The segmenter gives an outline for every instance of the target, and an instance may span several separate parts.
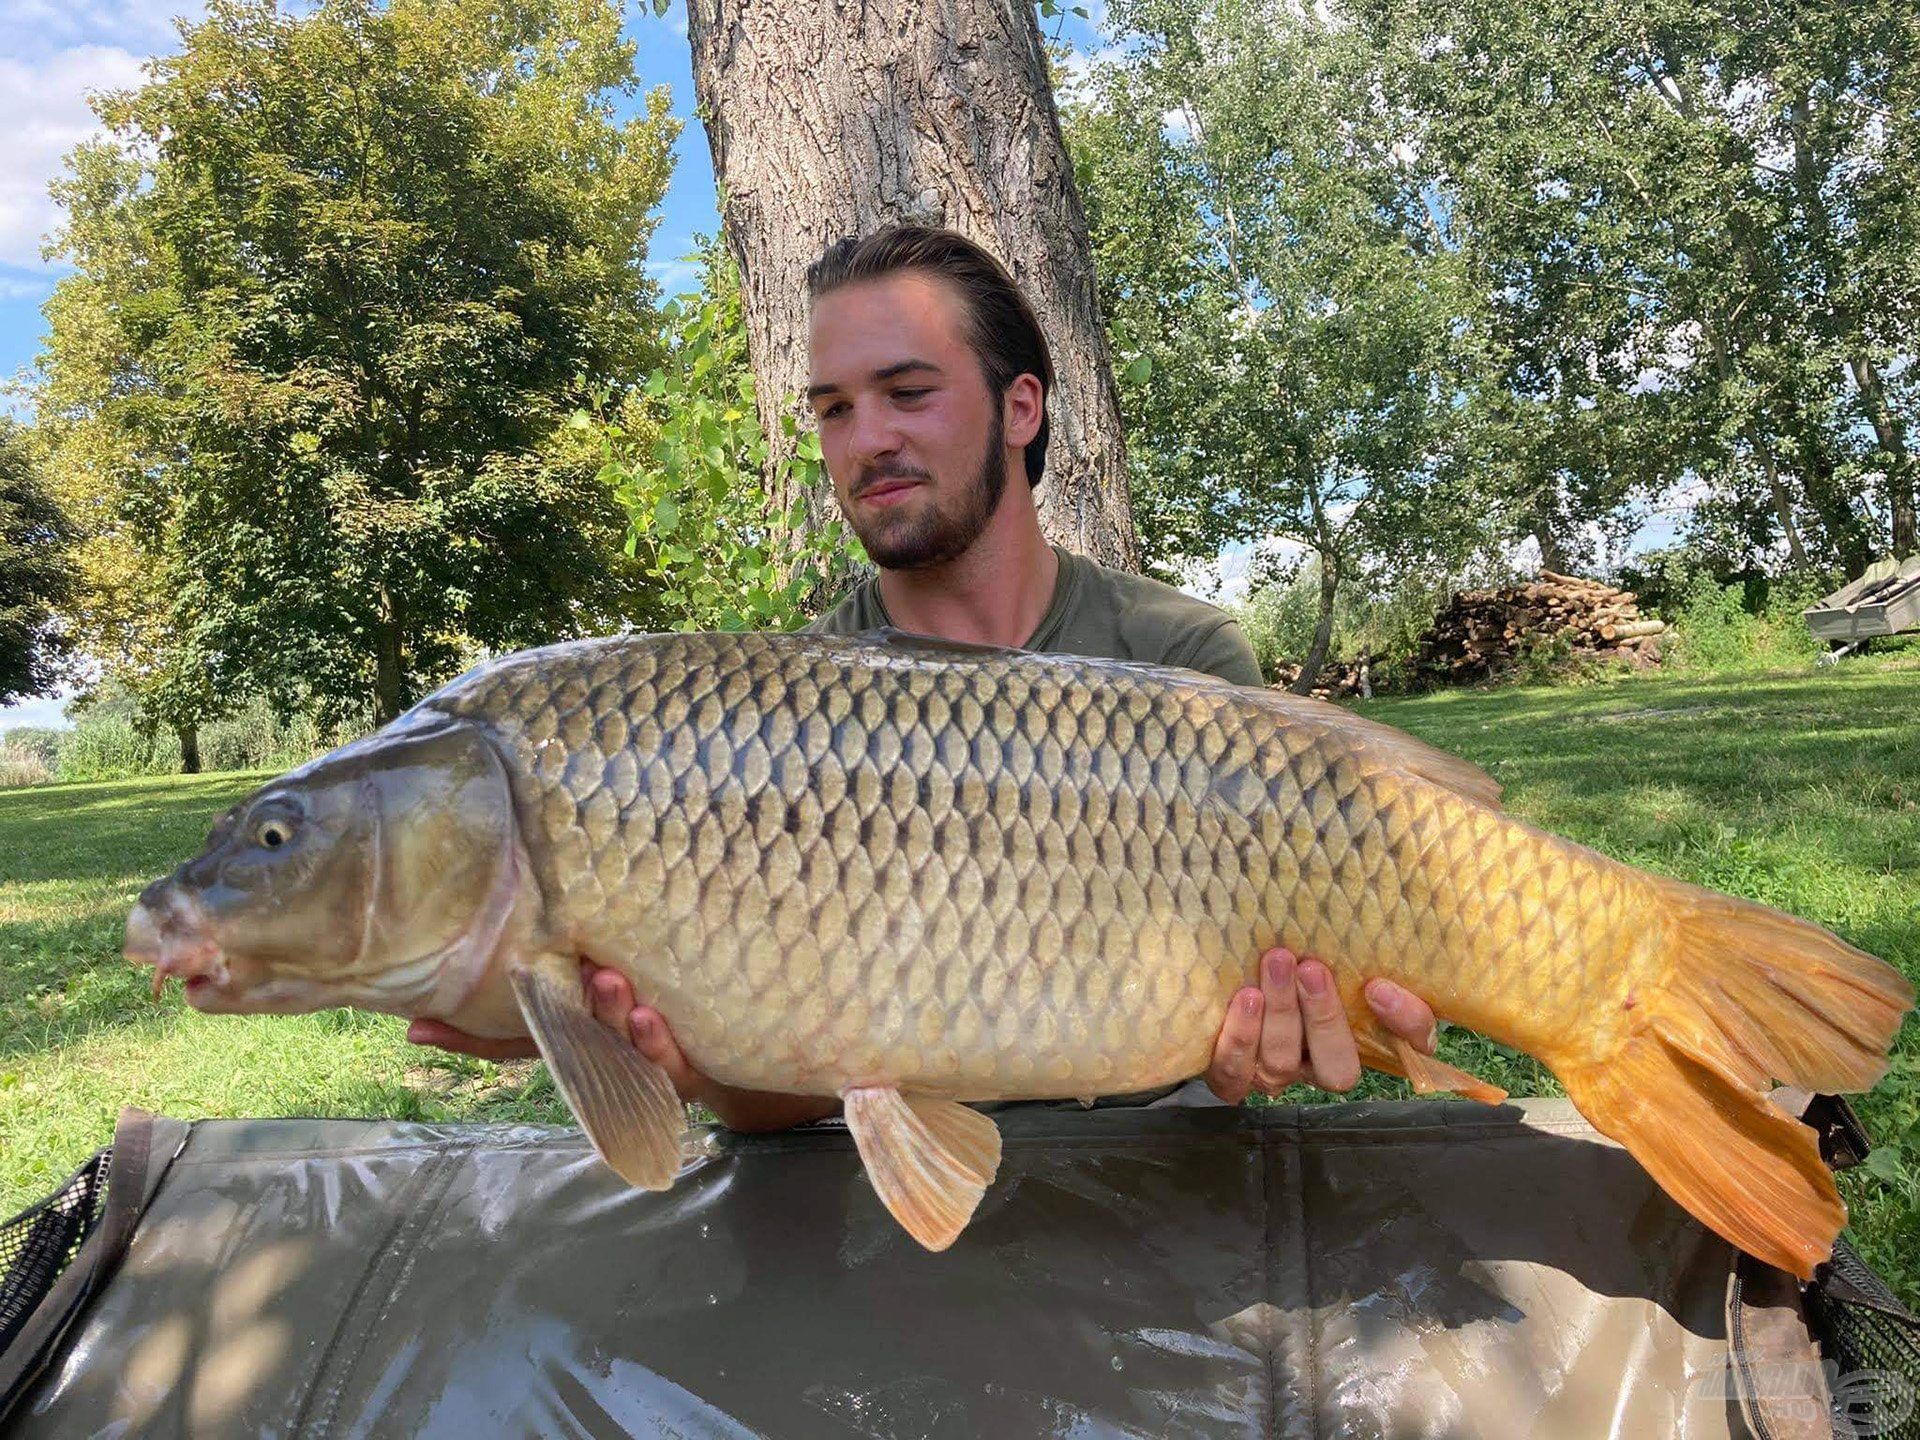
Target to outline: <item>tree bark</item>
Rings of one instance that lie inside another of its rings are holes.
[[[1848,368],[1857,386],[1878,444],[1887,458],[1886,482],[1890,498],[1892,555],[1897,559],[1906,559],[1916,548],[1916,492],[1913,458],[1907,446],[1904,426],[1889,404],[1879,372],[1869,356],[1862,354],[1848,358]]]
[[[1304,695],[1310,694],[1329,653],[1334,617],[1334,608],[1339,580],[1338,566],[1328,550],[1320,550],[1319,555],[1319,610],[1315,633],[1308,653],[1301,665],[1300,671],[1288,688],[1293,693]]]
[[[1095,287],[1085,217],[1061,134],[1032,5],[965,0],[689,0],[695,90],[722,192],[724,229],[741,274],[751,364],[759,387],[760,417],[777,462],[792,451],[780,418],[803,419],[808,311],[804,270],[830,242],[901,221],[946,225],[980,242],[1004,262],[1034,304],[1058,372],[1051,403],[1052,438],[1039,499],[1042,523],[1051,539],[1111,565],[1137,565],[1116,389]],[[806,498],[814,515],[832,504],[824,491]]]
[[[181,774],[193,775],[201,773],[201,760],[199,751],[197,726],[190,724],[175,726],[181,755]]]
[[[375,726],[384,726],[398,717],[403,707],[406,677],[402,644],[403,629],[398,600],[382,586],[378,598],[379,609],[375,632]]]
[[[1755,428],[1749,425],[1747,435],[1756,457],[1760,462],[1769,487],[1769,493],[1789,549],[1790,563],[1797,572],[1808,568],[1808,559],[1794,519],[1792,499],[1779,473],[1778,466],[1771,447]]]

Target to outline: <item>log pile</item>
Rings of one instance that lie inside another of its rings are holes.
[[[1622,661],[1644,667],[1658,662],[1667,629],[1665,622],[1640,615],[1633,593],[1598,582],[1542,571],[1535,581],[1504,588],[1457,593],[1419,642],[1415,676],[1428,684],[1469,684],[1504,676],[1528,659],[1563,659],[1567,662]]]
[[[1372,657],[1361,657],[1353,660],[1329,660],[1322,665],[1310,693],[1314,698],[1327,699],[1355,697],[1372,699]],[[1275,668],[1274,688],[1290,689],[1299,674],[1299,665],[1283,663]]]

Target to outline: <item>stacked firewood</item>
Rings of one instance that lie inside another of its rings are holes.
[[[1452,684],[1473,683],[1506,674],[1527,658],[1563,658],[1568,661],[1621,660],[1638,665],[1657,664],[1667,629],[1665,622],[1640,615],[1634,594],[1599,582],[1542,571],[1535,581],[1504,588],[1456,593],[1450,606],[1439,614],[1419,643],[1415,675],[1428,683]]]
[[[1352,697],[1371,698],[1373,678],[1371,656],[1350,660],[1329,660],[1320,668],[1310,692],[1315,698],[1328,699]],[[1273,683],[1276,688],[1290,689],[1299,676],[1300,665],[1283,663],[1276,667]]]

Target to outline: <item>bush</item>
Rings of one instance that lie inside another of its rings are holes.
[[[1666,653],[1668,665],[1694,673],[1717,673],[1797,667],[1812,662],[1824,648],[1810,633],[1801,611],[1821,594],[1818,581],[1777,581],[1768,586],[1764,600],[1754,609],[1750,604],[1751,588],[1745,582],[1723,585],[1702,574],[1689,583],[1675,613],[1668,615],[1675,634]]]
[[[54,778],[64,782],[100,780],[154,774],[176,773],[181,765],[177,739],[170,733],[145,735],[129,716],[112,711],[93,710],[85,712],[60,743]]]
[[[302,764],[337,741],[329,740],[310,717],[300,716],[288,721],[278,720],[264,700],[257,697],[235,715],[200,727],[199,738],[201,765],[208,772],[264,769],[283,770]]]
[[[1455,588],[1457,577],[1444,574],[1405,576],[1383,589],[1369,590],[1354,582],[1344,586],[1337,596],[1329,660],[1373,657],[1372,682],[1377,691],[1406,688],[1418,642]],[[1263,671],[1270,681],[1281,664],[1298,664],[1308,652],[1318,620],[1318,563],[1309,559],[1289,581],[1264,586],[1233,611],[1252,644]]]
[[[0,738],[0,789],[17,788],[48,783],[52,777],[52,769],[46,759],[32,746],[15,742],[11,734]]]

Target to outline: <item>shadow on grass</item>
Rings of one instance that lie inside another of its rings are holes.
[[[261,774],[223,774],[193,777],[151,777],[138,780],[0,791],[0,884],[53,880],[80,881],[142,876],[141,885],[197,854],[218,815],[264,782]]]

